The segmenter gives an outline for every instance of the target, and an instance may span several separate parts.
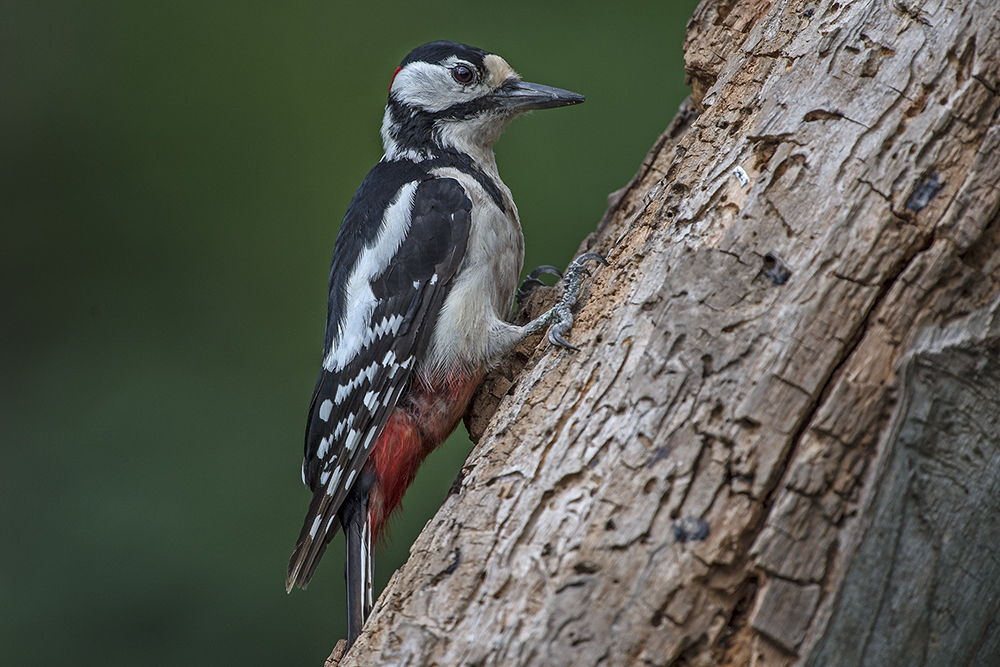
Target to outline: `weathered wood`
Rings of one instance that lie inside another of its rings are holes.
[[[996,1],[900,0],[855,3],[705,0],[694,15],[686,48],[694,95],[584,247],[608,256],[611,265],[597,273],[571,335],[580,352],[572,355],[544,344],[520,358],[524,371],[501,368],[477,400],[470,430],[483,433],[460,483],[414,544],[409,562],[392,578],[361,638],[341,664],[438,665],[999,665],[1000,405],[1000,14]]]

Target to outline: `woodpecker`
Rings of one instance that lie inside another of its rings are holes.
[[[567,268],[562,301],[523,328],[508,323],[523,260],[523,239],[516,207],[507,186],[500,180],[492,148],[507,124],[521,113],[582,103],[583,95],[524,81],[500,56],[463,44],[440,41],[422,45],[405,57],[393,75],[381,130],[385,155],[364,179],[347,210],[334,245],[322,366],[309,407],[302,472],[303,482],[314,494],[288,567],[286,589],[307,586],[327,546],[340,526],[345,532],[349,647],[355,641],[372,606],[372,542],[381,534],[424,458],[454,431],[483,375],[523,338],[548,326],[551,343],[571,348],[562,335],[570,328],[586,260],[605,261],[588,252]]]

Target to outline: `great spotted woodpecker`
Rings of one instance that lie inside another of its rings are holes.
[[[381,533],[425,457],[454,431],[484,373],[525,337],[547,326],[552,344],[571,347],[561,336],[569,329],[586,259],[604,260],[592,253],[579,257],[566,272],[562,302],[523,328],[508,323],[523,258],[523,241],[516,206],[499,176],[492,147],[509,121],[527,111],[582,103],[583,95],[523,81],[500,56],[454,42],[432,42],[413,50],[394,73],[381,129],[385,155],[361,184],[344,217],[333,252],[323,362],[309,409],[302,477],[314,495],[288,567],[286,588],[306,587],[339,525],[345,530],[349,646],[354,643],[372,606],[372,539]]]

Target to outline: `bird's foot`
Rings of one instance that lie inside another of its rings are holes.
[[[607,262],[601,255],[594,253],[585,253],[576,258],[568,267],[563,278],[564,288],[563,299],[551,309],[555,316],[548,330],[548,340],[554,345],[573,350],[579,350],[564,339],[563,335],[567,333],[573,323],[572,308],[577,302],[582,284],[583,277],[591,275],[585,265],[586,261],[596,261],[605,266]]]
[[[578,299],[584,275],[591,275],[585,264],[589,261],[596,261],[603,265],[607,265],[607,261],[601,256],[595,253],[585,253],[574,260],[567,269],[563,278],[564,291],[562,299],[548,311],[524,327],[523,332],[526,336],[548,326],[548,339],[553,345],[573,350],[579,349],[565,340],[564,336],[572,326],[574,320],[572,310]],[[529,274],[529,280],[538,278]]]

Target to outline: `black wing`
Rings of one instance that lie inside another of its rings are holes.
[[[353,229],[350,208],[337,242],[347,233],[348,242],[360,247],[349,270],[333,275],[338,287],[345,287],[340,312],[330,311],[324,365],[315,388],[309,412],[302,479],[315,493],[289,565],[286,587],[307,585],[323,552],[340,525],[336,514],[350,491],[391,412],[426,352],[437,317],[465,252],[471,219],[471,200],[456,179],[426,177],[403,184],[390,207],[381,207],[389,218],[412,211],[410,228],[396,240],[389,232],[397,226],[383,223],[379,234],[368,234],[366,244],[357,243],[362,234]],[[355,197],[364,196],[363,187]]]

